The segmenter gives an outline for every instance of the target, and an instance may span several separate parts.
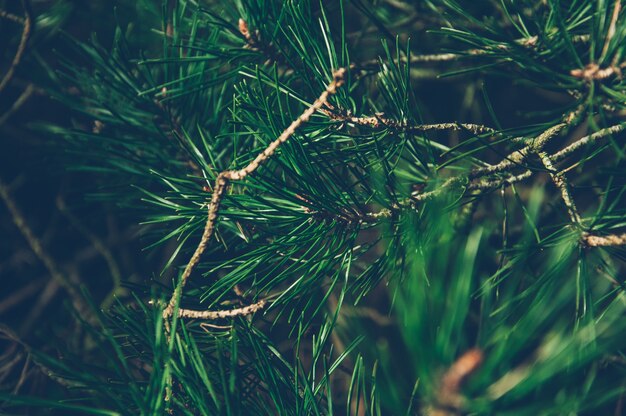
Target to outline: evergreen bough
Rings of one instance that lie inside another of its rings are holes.
[[[97,172],[106,186],[96,193],[147,224],[144,239],[153,249],[173,239],[177,244],[164,270],[159,272],[104,309],[72,283],[60,277],[82,331],[82,349],[54,356],[20,344],[40,369],[64,389],[36,397],[2,394],[2,411],[100,414],[251,415],[373,414],[480,415],[623,414],[625,389],[626,307],[624,280],[626,254],[625,71],[626,23],[620,0],[472,1],[314,0],[144,1],[134,4],[141,21],[127,22],[120,16],[111,49],[65,36],[56,71],[45,65],[48,93],[75,113],[76,127],[38,123],[39,132],[53,136],[71,168]],[[0,95],[29,51],[29,37],[50,10],[35,10],[24,0],[24,16],[3,12],[0,17],[15,26],[15,50],[0,86]],[[19,227],[21,215],[6,185],[0,183],[0,194]],[[23,223],[20,229],[36,252],[37,240]]]

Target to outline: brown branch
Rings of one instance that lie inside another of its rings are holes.
[[[416,202],[428,200],[433,198],[439,195],[449,188],[450,188],[456,185],[461,185],[467,182],[467,178],[466,178],[461,175],[449,178],[445,181],[436,189],[432,191],[427,192],[415,191],[411,194],[411,200]]]
[[[0,198],[4,201],[15,224],[30,246],[32,250],[42,262],[56,283],[60,285],[69,295],[75,308],[82,315],[87,313],[90,309],[70,279],[62,272],[56,263],[52,258],[44,249],[40,241],[34,234],[26,222],[24,217],[13,201],[10,195],[8,186],[0,179]]]
[[[563,130],[568,124],[564,122],[551,127],[538,136],[532,143],[522,148],[511,153],[500,162],[498,164],[473,170],[468,176],[470,180],[480,177],[486,176],[505,171],[520,165],[528,158],[531,153],[542,151],[546,144]]]
[[[478,182],[470,183],[467,188],[470,190],[489,190],[498,188],[503,186],[507,186],[519,182],[532,176],[533,172],[531,170],[527,170],[519,175],[511,175],[503,178],[491,179],[482,179]]]
[[[542,151],[537,153],[544,166],[547,170],[553,182],[561,193],[562,200],[566,206],[570,219],[575,225],[580,226],[581,224],[581,218],[578,212],[574,201],[569,191],[569,186],[563,173],[558,171],[554,165],[551,157],[547,153]]]
[[[409,133],[446,130],[461,131],[465,130],[475,134],[496,133],[496,130],[490,127],[482,125],[467,123],[459,123],[455,122],[449,123],[423,124],[411,124],[407,122],[400,122],[389,118],[385,118],[381,115],[358,117],[343,113],[333,108],[326,112],[331,119],[354,124],[359,126],[363,126],[373,128],[389,128]]]
[[[45,279],[38,279],[32,281],[26,285],[19,289],[11,293],[0,301],[0,316],[8,310],[18,305],[25,299],[33,295],[38,292],[45,283]]]
[[[338,88],[343,84],[346,70],[342,68],[333,73],[333,80],[311,106],[307,109],[285,129],[279,137],[271,143],[252,161],[244,169],[224,171],[217,175],[213,189],[213,194],[208,209],[207,220],[201,240],[184,270],[179,283],[176,287],[170,300],[163,312],[163,317],[167,318],[173,315],[173,311],[185,285],[205,250],[209,240],[214,232],[222,197],[228,186],[230,181],[240,181],[256,170],[259,166],[272,157],[278,148],[292,136],[301,125],[307,122],[312,115],[326,104],[330,96],[336,93]],[[192,312],[180,309],[179,314],[188,314]]]
[[[603,236],[594,235],[587,233],[582,236],[583,243],[590,247],[598,247],[621,246],[626,245],[626,233],[622,234],[615,234]]]
[[[486,190],[509,185],[533,175],[527,168],[524,173],[501,179],[483,179],[477,182],[478,179],[491,176],[503,172],[509,172],[518,167],[523,167],[523,163],[532,153],[540,156],[547,144],[556,137],[562,135],[563,131],[572,125],[578,120],[583,107],[579,107],[572,112],[565,115],[562,122],[545,130],[524,147],[509,154],[503,160],[496,164],[474,169],[467,176],[462,175],[451,177],[446,180],[435,190],[424,193],[417,191],[412,193],[411,200],[415,202],[427,200],[435,197],[452,187],[465,185],[467,190]],[[572,219],[578,224],[580,220],[575,210],[575,206],[564,181],[560,181],[563,175],[558,175],[555,182],[561,191]],[[553,167],[550,172],[556,172],[551,163],[543,161]],[[520,138],[514,141],[524,140]]]
[[[35,91],[35,88],[33,84],[29,84],[20,95],[14,102],[11,107],[5,113],[0,116],[0,127],[16,112],[22,107]]]
[[[465,184],[469,184],[470,189],[480,189],[485,190],[489,186],[498,187],[514,181],[522,180],[529,176],[527,173],[511,177],[508,183],[506,179],[502,180],[485,181],[471,184],[474,180],[510,170],[519,166],[526,160],[531,153],[541,150],[548,142],[565,128],[569,124],[565,123],[561,123],[548,129],[535,138],[532,143],[519,150],[514,151],[507,156],[498,164],[474,169],[466,176],[460,175],[449,178],[445,181],[436,189],[432,191],[423,193],[415,191],[410,198],[414,201],[423,201],[435,197],[451,187]]]
[[[4,10],[0,10],[0,18],[3,18],[14,22],[20,24],[24,24],[25,19],[21,17],[5,11]]]
[[[214,320],[228,318],[232,318],[238,316],[244,316],[252,314],[266,307],[267,301],[263,299],[262,300],[244,307],[229,310],[209,311],[203,311],[184,309],[180,309],[178,312],[178,318],[184,318],[197,319]]]
[[[11,80],[17,67],[21,61],[26,49],[27,43],[30,37],[32,28],[32,18],[30,5],[27,0],[22,0],[25,15],[23,23],[23,29],[19,45],[12,61],[6,73],[0,82],[0,94]]]
[[[590,135],[581,138],[569,145],[563,149],[552,155],[552,160],[556,162],[561,160],[567,157],[572,153],[588,144],[596,141],[607,136],[608,136],[622,132],[626,128],[626,124],[619,124],[613,126],[602,129]]]

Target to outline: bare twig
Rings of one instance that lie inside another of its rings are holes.
[[[278,138],[274,141],[243,169],[224,171],[217,175],[213,189],[213,194],[208,209],[207,220],[201,240],[184,270],[179,283],[176,287],[170,300],[163,312],[164,319],[172,316],[175,307],[185,285],[205,250],[209,240],[214,232],[222,197],[228,186],[230,181],[240,181],[252,173],[275,153],[279,146],[288,140],[302,124],[307,122],[312,115],[326,104],[330,96],[336,93],[338,88],[343,84],[346,70],[342,68],[334,72],[332,81],[313,104],[288,126]],[[186,316],[198,312],[181,309],[178,316]]]
[[[585,244],[590,247],[598,247],[621,246],[626,245],[626,233],[622,234],[615,234],[603,236],[594,235],[587,233],[583,235],[582,239]]]
[[[509,154],[497,164],[474,169],[466,175],[453,176],[444,181],[437,189],[424,193],[417,191],[412,193],[411,198],[413,202],[428,200],[439,195],[449,188],[465,186],[467,190],[486,190],[508,185],[532,176],[532,172],[526,168],[523,173],[503,178],[489,179],[488,177],[504,172],[509,172],[516,168],[523,167],[523,164],[531,154],[537,154],[542,160],[550,172],[566,203],[570,217],[574,223],[580,224],[580,218],[577,212],[566,183],[562,174],[557,173],[550,158],[544,150],[547,144],[554,138],[562,134],[565,130],[576,122],[580,116],[582,108],[580,107],[572,112],[565,115],[562,122],[545,130],[524,147]]]
[[[51,257],[44,249],[40,241],[34,234],[26,222],[24,217],[15,204],[10,195],[8,186],[0,179],[0,198],[4,201],[15,224],[24,237],[27,241],[33,251],[42,262],[56,283],[62,287],[67,292],[71,299],[74,306],[80,314],[86,314],[89,308],[84,300],[69,278],[61,272],[55,261]]]
[[[391,209],[384,208],[376,212],[369,212],[365,214],[367,217],[375,219],[382,218],[386,218],[391,217],[392,213]]]
[[[556,162],[561,160],[565,158],[577,150],[581,148],[602,138],[615,134],[622,132],[626,128],[626,124],[620,124],[602,129],[590,135],[581,138],[569,145],[563,149],[552,155],[552,160]]]
[[[25,299],[33,295],[38,292],[41,287],[45,284],[45,279],[38,279],[32,281],[14,292],[13,292],[0,301],[0,315],[22,302]]]
[[[29,84],[12,105],[5,113],[0,116],[0,126],[2,126],[15,112],[19,110],[35,91],[35,88],[33,84]]]
[[[268,302],[263,299],[255,303],[242,307],[228,310],[210,311],[201,311],[185,309],[180,309],[178,316],[182,318],[200,319],[211,320],[230,318],[238,316],[244,316],[252,314],[264,308],[267,303]]]
[[[470,183],[468,186],[468,190],[489,190],[498,188],[503,186],[507,186],[521,181],[530,177],[531,177],[533,172],[531,170],[527,170],[519,175],[511,175],[503,178],[489,179],[482,179],[478,182]]]
[[[491,185],[495,187],[512,183],[514,183],[506,180],[484,181],[472,184],[474,180],[510,170],[520,166],[532,152],[543,148],[551,138],[555,137],[559,133],[568,125],[564,122],[551,127],[538,136],[532,143],[519,150],[514,151],[507,156],[500,162],[494,165],[474,169],[465,177],[461,175],[449,178],[436,189],[427,193],[415,192],[412,195],[412,201],[423,201],[435,197],[451,187],[467,184],[474,189],[485,189]],[[522,180],[526,178],[528,174],[527,173],[509,178],[513,181]]]
[[[522,164],[528,157],[532,153],[542,151],[546,144],[553,138],[563,131],[568,125],[566,122],[562,122],[546,130],[541,134],[530,144],[519,150],[514,151],[497,164],[486,167],[473,170],[468,176],[470,180],[480,177],[486,176],[505,171]]]
[[[32,28],[32,17],[31,8],[28,0],[22,0],[25,15],[23,23],[23,30],[19,45],[9,68],[0,82],[0,94],[8,84],[12,78],[16,69],[20,62],[26,49],[26,46],[30,37]]]
[[[570,219],[575,225],[580,226],[581,224],[581,218],[578,212],[574,201],[570,193],[568,184],[563,173],[558,171],[554,165],[551,157],[546,152],[542,151],[537,153],[544,166],[547,170],[553,182],[561,193],[562,200],[566,206]]]
[[[436,197],[441,194],[445,191],[455,186],[459,186],[467,182],[467,178],[466,178],[461,175],[449,178],[445,181],[436,189],[432,191],[427,192],[423,192],[415,191],[411,194],[411,200],[416,202],[419,201],[425,201]]]
[[[24,24],[24,18],[21,17],[5,11],[4,10],[0,10],[0,18],[6,19],[14,22],[20,24]]]
[[[410,133],[447,130],[462,131],[468,131],[474,134],[492,133],[496,133],[496,130],[490,127],[482,125],[467,123],[459,123],[455,122],[449,123],[425,124],[412,124],[405,122],[400,122],[392,119],[386,118],[381,115],[358,117],[332,110],[326,112],[331,119],[372,128],[389,128]]]

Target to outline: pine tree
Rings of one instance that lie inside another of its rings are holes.
[[[150,251],[172,247],[167,265],[121,291],[90,294],[45,264],[64,289],[77,331],[75,342],[56,342],[54,350],[30,347],[7,328],[1,330],[56,387],[21,395],[2,394],[1,410],[13,413],[185,415],[369,414],[482,415],[624,414],[626,332],[624,282],[626,267],[626,172],[624,139],[626,22],[620,0],[529,1],[265,0],[122,2],[111,46],[55,33],[59,54],[47,59],[31,37],[64,12],[63,6],[47,10],[23,3],[0,14],[14,34],[0,94],[24,65],[41,79],[46,92],[72,113],[73,126],[41,121],[32,128],[55,143],[62,165],[98,177],[94,203],[115,203],[119,211],[143,224],[142,244]],[[0,181],[0,193],[10,215],[40,258],[46,256],[13,200],[8,186]],[[9,356],[2,356],[2,380],[20,382]]]

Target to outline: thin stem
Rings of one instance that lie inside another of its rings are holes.
[[[14,22],[20,24],[24,24],[24,18],[21,17],[5,11],[4,10],[0,10],[0,18],[3,18]]]
[[[556,162],[561,160],[565,158],[577,150],[581,148],[602,138],[615,134],[622,132],[626,128],[626,124],[620,124],[602,129],[590,135],[581,138],[569,145],[563,149],[552,155],[552,160]]]
[[[253,172],[266,161],[271,158],[278,148],[292,136],[301,125],[307,122],[312,115],[326,104],[330,96],[336,93],[338,88],[343,85],[346,70],[342,68],[333,73],[333,80],[311,106],[289,125],[278,138],[271,143],[252,161],[244,169],[224,171],[217,175],[213,189],[213,194],[208,209],[207,220],[201,240],[184,270],[179,283],[163,313],[164,318],[172,317],[173,311],[192,272],[199,262],[214,231],[223,195],[231,181],[238,181],[243,179]],[[180,309],[178,315],[185,316],[197,312]]]
[[[38,292],[45,283],[46,279],[45,278],[32,281],[25,286],[11,293],[0,301],[0,316],[8,310],[18,305],[25,299],[33,295]]]
[[[42,262],[56,283],[58,283],[69,295],[75,307],[79,313],[86,313],[89,309],[79,292],[71,281],[60,269],[56,263],[52,258],[44,249],[39,239],[36,237],[10,195],[8,186],[0,179],[0,196],[6,205],[15,224],[28,243],[35,254]]]
[[[530,153],[536,149],[543,149],[550,139],[554,137],[566,127],[568,123],[561,123],[551,127],[538,136],[532,143],[519,150],[512,152],[497,164],[479,168],[473,170],[466,176],[461,175],[449,178],[436,189],[427,193],[413,192],[411,199],[414,201],[423,201],[434,197],[442,193],[448,188],[461,185],[465,183],[470,183],[476,179],[511,170],[516,167],[520,166],[526,159]],[[475,189],[486,189],[490,185],[499,186],[506,184],[506,180],[495,180],[469,185]],[[528,172],[517,176],[517,179],[522,180],[529,176]],[[516,177],[511,177],[512,181]]]
[[[242,307],[228,310],[212,311],[201,311],[186,309],[179,309],[178,314],[179,318],[214,320],[218,319],[231,318],[238,316],[244,316],[252,314],[266,307],[267,301],[263,299],[255,303]]]
[[[473,179],[509,170],[514,167],[521,165],[528,157],[532,153],[541,151],[549,141],[560,133],[568,124],[564,122],[551,127],[538,136],[533,142],[533,143],[511,153],[500,162],[498,164],[473,170],[469,175],[469,179]]]
[[[29,84],[6,112],[0,116],[0,127],[16,112],[22,107],[35,91],[35,88],[33,84]]]
[[[588,233],[582,236],[583,241],[587,246],[592,247],[598,247],[621,246],[626,245],[626,233],[620,234],[615,234],[604,236],[593,235]]]
[[[531,170],[527,170],[519,175],[511,175],[504,178],[490,179],[483,179],[476,183],[472,183],[468,186],[468,190],[489,190],[498,188],[504,186],[508,186],[515,183],[519,182],[532,176],[533,172]]]
[[[28,0],[22,0],[25,15],[23,23],[23,29],[21,38],[16,52],[8,70],[0,82],[0,94],[11,80],[17,67],[21,61],[26,49],[26,46],[31,34],[32,24],[31,8]]]
[[[343,114],[338,114],[335,112],[327,112],[332,119],[355,124],[356,125],[374,128],[390,128],[395,130],[399,130],[410,133],[433,131],[448,130],[461,131],[465,130],[475,134],[492,133],[496,133],[496,130],[490,127],[482,125],[467,123],[460,123],[454,122],[448,123],[426,124],[412,124],[405,122],[401,122],[380,116],[369,116],[359,117]]]
[[[581,223],[581,218],[578,212],[574,201],[569,191],[569,186],[563,173],[558,171],[554,165],[551,157],[545,152],[539,152],[538,155],[543,164],[547,170],[553,182],[561,193],[562,200],[566,206],[571,221],[579,227]]]

